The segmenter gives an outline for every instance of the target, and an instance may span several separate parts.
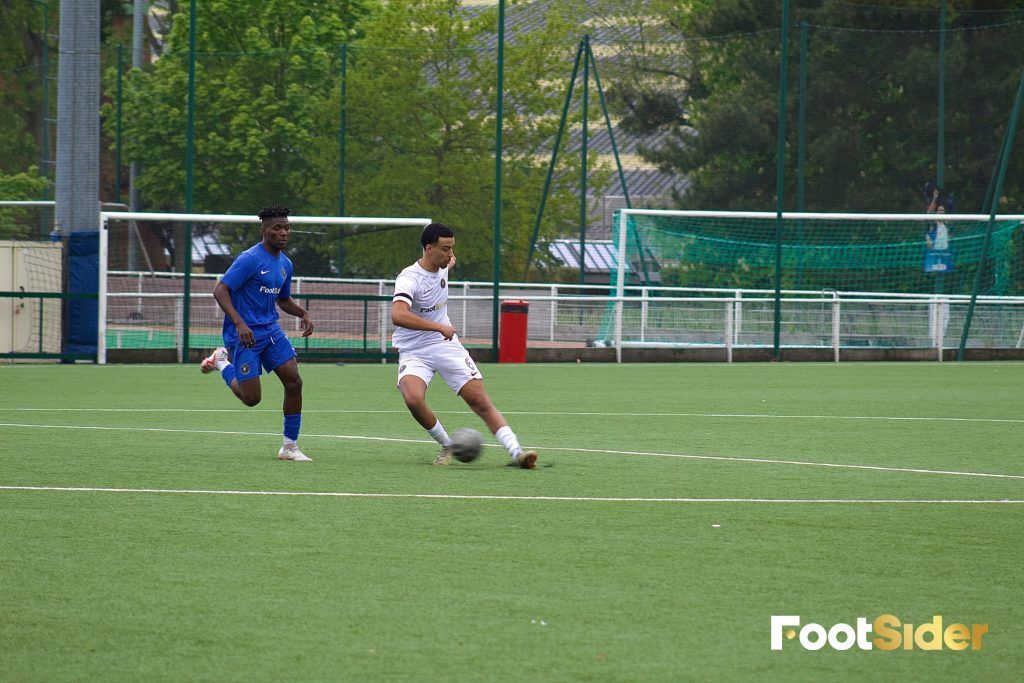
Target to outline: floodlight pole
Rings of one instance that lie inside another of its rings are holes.
[[[940,7],[938,85],[937,148],[936,171],[936,185],[941,188],[944,184],[944,138],[945,104],[946,25],[946,0],[942,0]]]
[[[345,211],[346,142],[347,110],[346,106],[347,90],[347,79],[348,43],[341,45],[340,56],[339,117],[338,140],[339,153],[338,210],[338,217],[344,217]],[[343,277],[344,255],[344,230],[339,228],[338,261],[338,277]]]
[[[195,144],[195,96],[196,28],[196,0],[190,0],[189,27],[188,76],[187,128],[186,143],[186,182],[185,213],[193,213],[194,162]],[[188,363],[191,282],[190,284],[192,249],[192,222],[186,222],[184,226],[183,255],[183,329],[181,362]]]
[[[117,63],[115,117],[115,202],[121,203],[122,171],[122,125],[123,59],[124,46],[119,42],[116,47]]]
[[[492,293],[492,361],[498,362],[498,354],[501,264],[500,260],[502,163],[503,147],[502,133],[503,129],[504,48],[505,30],[505,0],[499,0],[497,58],[495,159],[495,189],[493,235],[492,271],[493,278]]]
[[[47,0],[32,0],[33,3],[42,7],[43,15],[43,45],[40,64],[42,99],[42,114],[40,118],[40,162],[39,171],[48,182],[43,188],[42,201],[48,201],[49,195],[52,163],[49,158],[50,154],[50,126],[51,122],[49,102],[49,61],[48,57],[49,49],[49,5]],[[49,227],[46,223],[46,211],[40,211],[40,238],[44,240],[53,228],[52,221]]]
[[[579,273],[580,285],[585,285],[586,226],[587,222],[587,183],[588,135],[589,85],[589,67],[590,61],[588,57],[590,50],[589,43],[590,39],[589,34],[584,34],[583,39],[584,59],[583,64],[581,122],[582,126],[581,137],[581,179],[579,205],[580,247]]]
[[[784,189],[786,96],[787,84],[789,9],[789,0],[783,0],[782,10],[781,47],[779,74],[780,89],[779,102],[777,160],[776,207],[775,253],[775,275],[773,353],[774,360],[781,360],[781,295],[783,200]]]
[[[143,65],[144,20],[147,4],[146,0],[135,0],[133,10],[132,68],[134,80],[136,70],[141,70]],[[129,224],[128,259],[128,270],[136,270],[138,266],[138,256],[140,249],[148,262],[149,258],[137,225],[134,221]],[[139,165],[138,160],[129,160],[128,201],[130,211],[138,211],[140,206],[137,182],[139,171]]]
[[[940,188],[944,186],[944,169],[945,165],[944,156],[945,99],[946,61],[946,0],[941,0],[939,23],[939,43],[937,113],[937,143],[935,184]],[[935,294],[942,294],[944,289],[944,272],[935,272]],[[941,348],[939,353],[941,361]],[[929,203],[932,198],[928,198]]]
[[[807,97],[808,25],[807,21],[800,21],[799,44],[800,53],[799,62],[799,76],[798,123],[796,212],[805,212],[806,156],[806,131]],[[799,290],[802,284],[803,256],[804,250],[800,248],[796,269],[795,286]],[[797,242],[802,245],[803,241],[803,220],[798,220],[796,225],[797,231]]]
[[[186,158],[185,213],[192,213],[194,176],[195,128],[195,99],[196,95],[195,86],[196,38],[196,0],[189,0],[189,32],[188,65],[187,108]]]
[[[348,44],[342,44],[340,50],[339,130],[338,135],[339,157],[338,206],[338,217],[345,216],[345,172],[346,150],[345,145],[347,118],[346,102],[347,92],[347,76]]]

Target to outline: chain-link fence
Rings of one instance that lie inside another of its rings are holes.
[[[192,47],[187,3],[171,3],[182,11],[163,15],[159,32],[151,26],[152,52],[143,69],[133,71],[114,40],[105,41],[101,200],[127,202],[129,162],[136,162],[140,209],[252,214],[269,202],[287,204],[303,215],[431,216],[456,228],[461,275],[471,280],[574,280],[564,274],[581,264],[544,248],[556,238],[590,242],[610,239],[613,210],[621,205],[746,210],[775,210],[780,169],[785,210],[1014,213],[1024,207],[1024,165],[1014,140],[1005,141],[1024,60],[1016,47],[1024,36],[1024,10],[985,11],[934,6],[890,7],[834,2],[789,2],[785,23],[782,3],[714,3],[697,14],[673,3],[541,0],[508,6],[503,64],[502,173],[497,177],[497,6],[434,2],[388,3],[371,17],[334,16],[342,10],[315,6],[289,24],[269,21],[273,7],[256,6],[249,17],[231,16],[226,3],[199,3]],[[0,187],[11,199],[52,197],[56,55],[54,8],[32,25],[42,44],[18,63],[2,63],[4,112],[16,134],[0,167]],[[303,235],[292,244],[297,273],[313,277],[389,278],[417,257],[420,245],[408,231],[349,229]],[[249,229],[227,226],[201,237],[224,259],[194,259],[193,246],[148,224],[126,243],[125,270],[216,271],[256,239]],[[3,213],[0,236],[45,238],[52,226],[52,215]],[[561,144],[542,221],[537,216],[556,139]],[[1009,149],[1003,191],[995,197],[996,172],[1002,148]],[[1010,273],[1021,271],[1019,230],[1008,248]],[[681,271],[661,273],[661,284],[696,285]],[[594,58],[574,65],[573,57],[584,38]],[[501,182],[500,237],[494,235],[497,182]],[[595,282],[604,274],[582,272],[578,281]],[[927,276],[919,289],[935,293]],[[613,125],[604,129],[605,104]],[[566,98],[575,71],[573,98]]]

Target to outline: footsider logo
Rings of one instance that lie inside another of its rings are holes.
[[[943,615],[936,615],[928,622],[917,625],[903,622],[895,615],[883,614],[870,621],[864,617],[857,617],[855,625],[838,623],[827,628],[821,624],[809,623],[801,625],[800,616],[771,616],[771,651],[783,650],[783,641],[796,639],[804,649],[815,651],[823,649],[827,645],[835,650],[849,650],[855,646],[862,650],[920,650],[931,651],[947,649],[955,651],[982,649],[982,638],[989,630],[988,624],[977,624],[952,623],[944,627]]]

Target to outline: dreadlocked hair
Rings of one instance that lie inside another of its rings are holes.
[[[271,205],[266,207],[265,207],[258,213],[258,217],[260,220],[264,220],[268,218],[287,217],[290,212],[290,208],[282,205]]]

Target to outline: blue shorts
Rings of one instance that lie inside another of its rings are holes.
[[[238,381],[241,382],[258,377],[262,374],[261,369],[269,373],[298,355],[287,336],[280,327],[275,325],[266,335],[255,336],[253,346],[249,347],[244,346],[237,340],[231,340],[225,339],[225,345],[228,349],[231,363],[235,366]]]

